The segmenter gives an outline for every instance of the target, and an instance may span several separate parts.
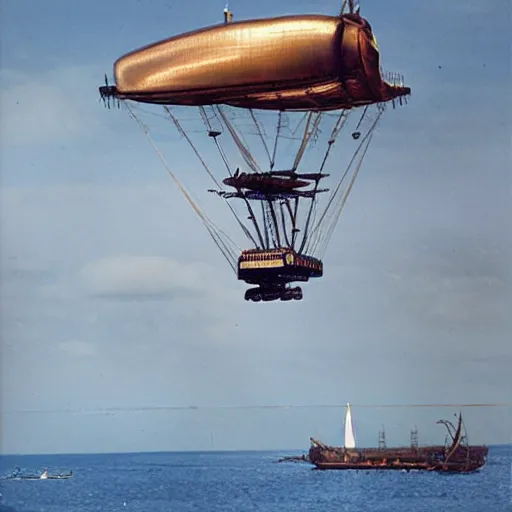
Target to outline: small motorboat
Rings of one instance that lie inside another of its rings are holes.
[[[58,479],[67,479],[72,478],[73,474],[71,469],[68,474],[64,474],[50,475],[46,467],[41,475],[25,475],[21,474],[21,471],[19,467],[16,467],[12,475],[2,478],[8,480],[35,480]]]

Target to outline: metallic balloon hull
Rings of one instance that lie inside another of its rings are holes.
[[[124,55],[114,63],[116,97],[149,103],[196,106],[200,105],[225,104],[239,107],[282,110],[337,109],[387,101],[400,96],[410,94],[410,88],[386,83],[381,77],[378,51],[369,23],[357,15],[344,15],[340,17],[317,15],[302,15],[228,23],[198,30],[167,39]]]

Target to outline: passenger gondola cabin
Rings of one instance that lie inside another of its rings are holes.
[[[302,291],[300,287],[290,288],[285,285],[295,282],[307,282],[311,278],[323,277],[323,265],[321,261],[313,257],[297,254],[292,248],[280,248],[272,250],[260,250],[254,249],[243,251],[238,261],[238,279],[259,287],[247,290],[245,299],[254,302],[276,300],[288,301],[289,300],[302,300]]]

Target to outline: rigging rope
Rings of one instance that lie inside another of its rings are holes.
[[[232,176],[231,166],[230,165],[226,155],[217,139],[217,135],[212,137],[226,168],[229,175]],[[206,113],[204,106],[200,106],[199,109],[201,115],[204,123],[209,133],[214,131]],[[213,110],[214,117],[220,122],[215,112]]]
[[[269,165],[272,165],[272,157],[271,157],[269,149],[267,145],[259,123],[254,114],[253,110],[251,109],[250,108],[250,113],[258,132],[258,134],[261,140],[269,160]]]
[[[192,198],[170,168],[162,154],[159,150],[152,138],[147,127],[143,124],[133,112],[129,105],[126,102],[125,105],[130,115],[137,123],[156,152],[170,176],[176,184],[196,213],[202,221],[210,235],[228,262],[234,272],[237,273],[237,259],[233,252],[222,239],[219,233],[223,234],[236,248],[236,245],[229,236],[217,227],[213,222],[209,220]]]
[[[325,209],[309,234],[309,225],[312,219],[316,220],[317,208],[316,193],[312,198],[299,251],[300,254],[304,249],[316,251],[322,240],[321,251],[323,256],[357,175],[369,145],[373,131],[382,112],[381,110],[375,121],[361,141],[348,166],[331,196]],[[261,231],[246,194],[241,193],[240,198],[244,200],[255,228],[260,244],[264,247],[269,247],[267,240],[272,239],[274,245],[280,245],[280,237],[289,244],[284,215],[279,220],[271,203],[267,204],[267,208],[263,208],[264,237]],[[233,241],[207,218],[174,175],[151,139],[147,130],[143,129],[171,176],[201,219],[212,237],[234,270],[233,263],[237,258],[220,237],[219,231],[235,246]],[[217,106],[211,110],[219,122],[227,128],[247,165],[255,172],[261,172],[257,163],[247,146],[243,142],[221,106]],[[307,112],[301,120],[306,121],[300,146],[295,157],[293,170],[297,169],[310,143],[317,134],[323,112]],[[202,165],[216,185],[221,188],[220,184],[194,144],[170,109],[165,105],[165,110],[179,132],[189,144]],[[333,145],[346,123],[349,113],[343,109],[340,114],[336,114],[337,119],[332,131],[319,171],[320,175],[328,159]],[[260,125],[253,111],[250,109],[250,115],[269,159],[272,168],[274,164],[282,122],[283,113],[279,111],[274,149],[272,157]],[[230,175],[232,175],[225,153],[218,141],[204,107],[199,108],[203,122],[210,133],[214,133],[213,138],[222,159]],[[257,241],[226,198],[221,195],[247,238],[259,249]],[[364,149],[345,193],[340,197],[342,186],[353,164],[362,148]],[[365,108],[357,126],[359,126],[368,109]],[[320,180],[317,180],[312,192],[317,192]],[[292,232],[291,241],[295,245],[295,232]],[[294,219],[291,215],[292,231],[295,225]],[[131,115],[140,123],[130,108]],[[298,207],[299,199],[295,199]],[[281,237],[281,223],[283,232]]]
[[[344,207],[363,162],[365,156],[369,148],[370,143],[374,133],[372,130],[363,151],[352,177],[339,205],[336,212],[333,216],[330,226],[327,230],[327,234],[323,240],[323,241],[319,254],[320,259],[322,259],[326,250],[335,228],[340,217],[342,213]]]
[[[195,146],[187,134],[183,129],[180,123],[176,117],[172,113],[168,106],[164,106],[164,108],[176,127],[179,133],[184,137],[191,147],[204,168],[216,186],[222,189],[222,187],[217,180],[203,159]]]
[[[323,114],[310,112],[305,129],[301,145],[297,153],[292,169],[294,171],[297,169],[311,139],[317,133],[319,124]],[[311,118],[314,114],[316,114],[311,131],[307,132],[309,127]]]
[[[319,220],[313,229],[310,237],[309,246],[314,254],[321,240],[324,240],[324,234],[328,233],[325,238],[325,241],[320,252],[324,253],[341,214],[346,201],[347,200],[369,146],[373,133],[384,110],[381,109],[368,131],[360,142],[347,167],[331,196]],[[333,213],[331,207],[336,204],[335,200],[339,198],[339,194],[346,177],[364,145],[364,149],[347,188],[342,196],[339,204],[337,208],[335,207]],[[324,221],[330,213],[330,220],[325,223],[329,226],[324,229]]]
[[[276,127],[276,134],[274,144],[273,152],[271,161],[270,170],[273,170],[275,163],[275,161],[279,137],[282,125],[282,120],[283,112],[279,111],[278,115],[278,119]]]
[[[230,122],[219,105],[217,105],[217,109],[229,131],[232,137],[239,149],[242,156],[247,164],[253,171],[257,173],[262,173],[257,163],[250,152],[246,147],[240,138],[236,130]]]
[[[323,159],[322,163],[318,172],[321,174],[328,159],[331,149],[337,138],[341,130],[344,126],[348,118],[349,113],[345,110],[342,110],[331,133],[331,136],[328,142],[328,146]],[[298,253],[302,253],[308,241],[308,232],[313,213],[316,215],[316,204],[317,206],[316,195],[320,181],[319,178],[315,184],[313,191],[315,194],[311,199],[310,209],[308,213],[303,236],[301,244]]]
[[[176,127],[178,131],[187,141],[192,148],[197,157],[209,175],[217,186],[222,190],[221,186],[218,182],[210,169],[207,165],[197,149],[191,140],[183,129],[178,119],[175,117],[167,106],[164,106],[164,108],[173,122]],[[236,220],[246,236],[256,245],[258,245],[250,232],[247,228],[242,222],[232,206],[227,200],[223,198],[228,207],[234,216]]]

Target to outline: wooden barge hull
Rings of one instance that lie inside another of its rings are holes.
[[[473,472],[485,465],[489,447],[483,445],[467,446],[457,446],[448,451],[444,445],[415,448],[365,448],[354,450],[348,450],[338,447],[330,447],[314,441],[314,445],[309,450],[309,461],[318,469],[325,470],[329,469],[344,470],[420,470],[446,472]]]
[[[458,427],[454,426],[450,421],[440,420],[436,423],[445,425],[452,440],[451,444],[420,447],[417,443],[411,443],[411,447],[400,447],[388,448],[384,446],[377,448],[350,448],[331,446],[325,444],[313,438],[310,438],[311,444],[308,455],[309,460],[317,469],[358,470],[421,470],[443,472],[467,473],[476,471],[485,465],[488,452],[488,447],[484,445],[468,445],[467,437],[463,432],[462,416],[459,412]]]
[[[467,465],[463,463],[431,464],[424,462],[411,462],[407,463],[403,462],[397,463],[374,463],[369,464],[364,462],[358,463],[330,462],[319,462],[315,464],[315,469],[322,470],[402,470],[406,471],[417,470],[443,472],[454,472],[458,473],[473,472],[480,468],[484,465],[475,463]]]

